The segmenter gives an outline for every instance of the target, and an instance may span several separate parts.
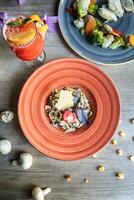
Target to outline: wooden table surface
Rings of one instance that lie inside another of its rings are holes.
[[[129,161],[128,157],[130,154],[134,154],[134,142],[132,138],[134,135],[134,126],[129,121],[134,115],[134,63],[115,66],[100,66],[101,69],[110,75],[119,91],[122,105],[122,122],[119,127],[115,136],[118,142],[117,147],[110,144],[98,153],[98,158],[88,158],[80,161],[68,162],[58,161],[47,157],[43,155],[30,144],[24,136],[20,128],[17,116],[17,103],[20,92],[23,85],[34,69],[26,67],[24,63],[15,57],[9,49],[1,34],[0,39],[0,110],[12,110],[16,113],[16,117],[11,124],[6,124],[0,123],[0,139],[5,138],[10,140],[13,146],[10,154],[6,156],[0,155],[0,200],[24,200],[31,199],[31,191],[34,186],[47,187],[47,186],[51,187],[53,191],[45,198],[49,200],[129,200],[134,200],[134,162]],[[33,13],[42,14],[47,13],[50,15],[57,15],[58,1],[54,0],[26,0],[26,3],[21,7],[17,4],[16,0],[0,0],[0,11],[8,11],[11,15],[22,14],[29,14]],[[60,31],[56,33],[48,33],[45,45],[47,56],[46,62],[59,58],[68,57],[78,57],[68,46],[62,38]],[[13,167],[11,164],[11,160],[15,159],[20,153],[25,151],[31,153],[35,159],[33,165],[29,170],[25,171],[18,167]],[[117,180],[114,173],[121,170],[125,175],[125,180]],[[105,173],[100,173],[95,169],[99,164],[103,164],[105,167]],[[64,178],[65,174],[70,174],[73,178],[71,183],[66,182]],[[118,131],[123,130],[127,133],[125,139],[118,136]],[[114,152],[118,148],[123,150],[124,154],[123,156],[119,156]],[[89,184],[84,184],[83,179],[85,178],[89,178]]]

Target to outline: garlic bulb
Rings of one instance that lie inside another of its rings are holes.
[[[12,163],[14,166],[19,165],[25,170],[29,169],[32,165],[33,161],[33,158],[31,154],[27,153],[21,153],[20,156],[19,160],[14,160]]]
[[[5,112],[1,112],[0,115],[0,120],[5,123],[8,123],[12,121],[14,116],[14,113],[10,111],[3,111]]]
[[[23,169],[28,169],[32,166],[33,160],[32,155],[28,153],[22,153],[20,156],[19,163]]]
[[[32,198],[35,200],[44,200],[44,195],[42,190],[38,187],[37,187],[33,189],[32,194]]]
[[[0,153],[5,155],[9,153],[10,153],[11,149],[11,142],[5,139],[1,140],[0,141]]]
[[[43,190],[40,188],[39,187],[35,187],[32,191],[32,198],[35,200],[44,200],[44,197],[53,190],[50,189],[52,188],[47,188]]]

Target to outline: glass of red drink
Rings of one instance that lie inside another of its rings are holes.
[[[44,40],[46,31],[48,27],[47,25],[44,25],[43,21],[36,15],[32,15],[30,19],[30,17],[24,18],[26,17],[21,16],[7,20],[3,28],[3,35],[5,39],[9,45],[11,49],[16,56],[17,57],[22,60],[29,66],[39,66],[44,63],[46,56],[45,57],[44,46]]]

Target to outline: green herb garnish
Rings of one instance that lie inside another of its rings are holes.
[[[19,21],[12,21],[6,24],[9,26],[19,26],[20,25]]]
[[[27,23],[27,22],[31,20],[31,18],[25,18],[22,23],[23,25]]]

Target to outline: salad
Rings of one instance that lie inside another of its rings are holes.
[[[107,4],[103,5],[99,5],[96,0],[74,0],[73,5],[71,9],[71,13],[73,14],[74,18],[73,24],[77,27],[82,35],[86,37],[90,44],[101,46],[102,48],[106,48],[115,49],[119,47],[121,47],[125,49],[128,49],[134,46],[134,35],[132,34],[123,34],[123,33],[119,31],[114,29],[109,25],[105,22],[111,21],[115,21],[115,22],[124,15],[124,11],[127,12],[134,12],[134,5],[133,0],[107,0]]]
[[[66,132],[73,132],[83,126],[89,124],[89,120],[92,114],[91,107],[89,102],[83,91],[79,88],[75,88],[65,87],[66,88],[59,89],[55,89],[54,92],[52,92],[48,99],[48,103],[49,104],[45,105],[45,111],[48,116],[51,123],[54,127],[63,129]]]

